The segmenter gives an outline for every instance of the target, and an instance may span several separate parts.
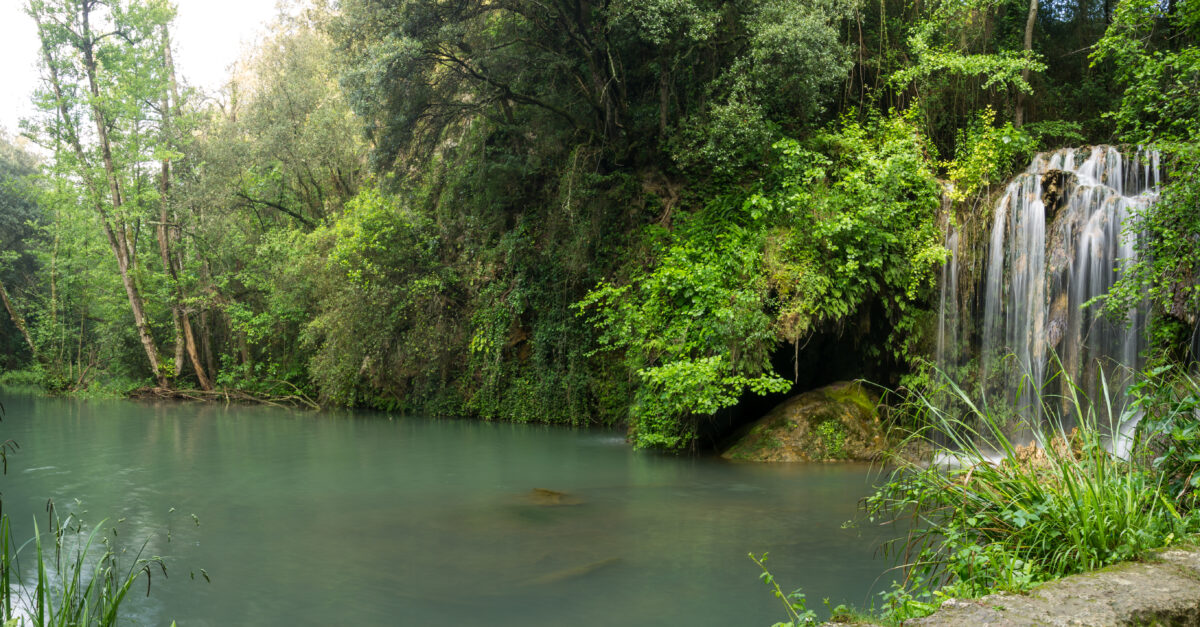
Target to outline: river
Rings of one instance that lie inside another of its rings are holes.
[[[117,531],[116,541],[135,548],[148,539],[146,554],[165,556],[169,578],[155,577],[149,598],[143,586],[127,610],[137,624],[194,626],[213,625],[615,626],[766,626],[785,618],[746,553],[771,552],[768,564],[786,591],[801,586],[815,607],[825,598],[861,607],[876,600],[890,564],[875,555],[881,534],[866,524],[847,525],[878,474],[865,465],[757,465],[631,451],[617,432],[348,412],[307,412],[261,407],[59,399],[0,389],[5,412],[0,434],[19,443],[2,478],[4,511],[13,517],[17,538],[31,537],[33,516],[44,522],[46,501]],[[561,491],[564,495],[535,494],[535,489]]]

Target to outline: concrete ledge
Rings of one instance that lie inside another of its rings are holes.
[[[1003,593],[972,600],[950,600],[934,614],[924,618],[905,621],[904,625],[945,627],[966,625],[995,626],[1042,625],[1051,626],[1170,625],[1200,626],[1200,546],[1183,546],[1159,551],[1142,562],[1120,564],[1097,571],[1073,576],[1041,585],[1025,595]]]

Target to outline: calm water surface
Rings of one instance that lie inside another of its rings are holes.
[[[78,512],[88,521],[117,527],[119,543],[150,539],[147,554],[167,556],[169,579],[155,578],[150,598],[137,597],[130,613],[139,625],[215,625],[765,626],[783,617],[746,553],[770,551],[770,567],[786,590],[801,586],[817,606],[824,597],[862,607],[887,587],[880,576],[890,564],[874,556],[880,533],[864,524],[846,527],[877,474],[860,465],[752,465],[633,452],[612,432],[349,413],[308,413],[257,407],[64,400],[0,390],[5,409],[0,436],[20,443],[2,480],[4,508],[19,524],[17,537],[32,536],[32,516],[44,518],[47,498],[61,510]],[[535,487],[568,493],[568,504],[546,505],[531,496]]]

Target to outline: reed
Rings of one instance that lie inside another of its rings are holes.
[[[87,530],[72,516],[59,520],[51,505],[48,527],[44,532],[35,519],[33,538],[18,546],[14,540],[11,522],[7,515],[0,516],[0,607],[4,625],[27,627],[107,627],[118,623],[120,608],[135,584],[144,577],[149,594],[152,573],[157,570],[166,575],[165,565],[160,557],[144,558],[145,542],[131,561],[123,566],[120,554],[112,548],[110,539],[102,534],[105,521]],[[32,574],[23,570],[22,560],[32,549]]]

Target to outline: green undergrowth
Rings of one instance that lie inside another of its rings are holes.
[[[1194,423],[1194,405],[1166,403],[1150,394],[1147,387],[1133,389],[1130,406],[1125,411],[1103,399],[1092,402],[1070,381],[1064,381],[1062,396],[1041,398],[1047,415],[1056,416],[1051,407],[1062,407],[1077,426],[1067,431],[1056,418],[1044,424],[1021,423],[1016,426],[1032,438],[1032,445],[1020,445],[1011,434],[1011,421],[1001,420],[986,402],[977,402],[952,383],[947,388],[967,413],[953,415],[931,401],[932,395],[916,394],[915,407],[927,426],[909,437],[932,449],[932,457],[918,461],[896,458],[897,468],[888,481],[864,502],[871,522],[904,523],[910,532],[884,546],[885,553],[897,560],[904,573],[903,583],[883,595],[885,616],[898,621],[930,613],[948,598],[972,598],[998,591],[1025,591],[1040,583],[1131,559],[1200,531],[1200,517],[1189,495],[1172,488],[1179,471],[1167,470],[1165,462],[1185,460],[1194,453],[1162,454],[1167,441],[1181,442],[1177,426]],[[1111,454],[1110,435],[1151,405],[1161,414],[1135,433],[1128,455]],[[1104,399],[1112,398],[1102,379]],[[1190,446],[1195,436],[1183,437]]]
[[[614,279],[599,282],[576,306],[598,334],[599,353],[610,352],[621,357],[635,389],[628,411],[633,440],[637,446],[679,450],[693,445],[699,421],[737,403],[744,393],[763,395],[788,391],[793,383],[772,369],[771,356],[783,343],[801,345],[814,336],[850,331],[868,336],[872,324],[889,330],[860,347],[867,364],[883,367],[905,363],[921,351],[917,341],[930,318],[937,269],[947,256],[936,222],[941,193],[929,147],[912,116],[896,111],[859,120],[847,117],[806,141],[784,138],[775,143],[761,178],[749,188],[727,190],[693,212],[675,214],[670,225],[654,224],[643,230],[641,241],[649,256],[630,259]]]
[[[41,372],[39,367],[34,366],[22,369],[0,372],[0,385],[15,387],[40,387],[43,381]]]
[[[1112,391],[1102,376],[1098,400],[1086,398],[1072,380],[1062,380],[1063,395],[1044,395],[1040,400],[1047,415],[1067,417],[1036,424],[1014,420],[1010,412],[974,398],[952,383],[911,395],[903,411],[924,425],[895,447],[894,470],[885,483],[862,503],[868,522],[908,530],[882,547],[884,555],[895,560],[904,577],[863,612],[831,606],[832,622],[894,625],[932,613],[949,598],[975,598],[997,592],[1025,592],[1044,582],[1143,557],[1155,549],[1195,541],[1200,529],[1197,489],[1200,485],[1200,379],[1179,367],[1158,367],[1142,373],[1128,390]],[[762,571],[761,578],[784,606],[785,627],[817,622],[801,590],[785,593],[764,565],[766,556],[751,558]],[[912,451],[928,451],[917,458]]]

